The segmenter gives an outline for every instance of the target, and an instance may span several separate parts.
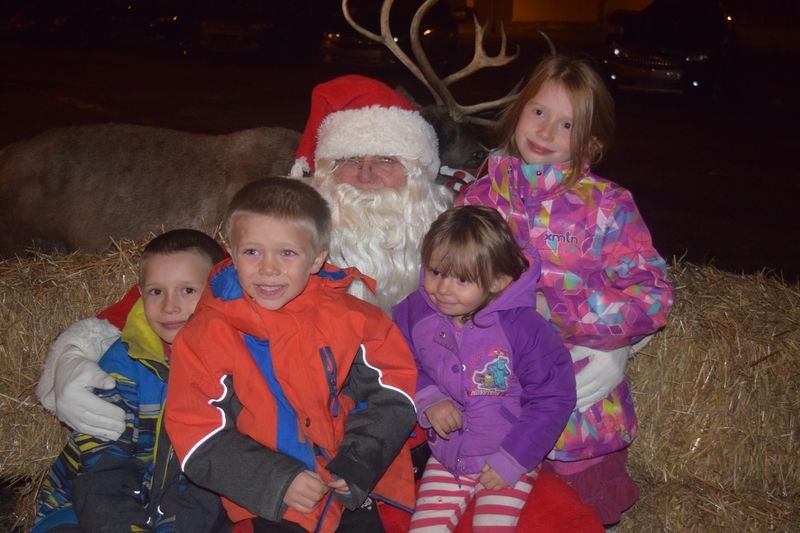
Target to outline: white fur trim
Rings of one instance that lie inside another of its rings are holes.
[[[315,159],[335,159],[368,155],[399,156],[418,161],[420,165],[428,170],[427,174],[435,177],[439,171],[438,143],[434,128],[417,112],[394,107],[376,106],[340,111],[329,114],[319,127]]]
[[[303,177],[306,173],[310,173],[310,167],[307,158],[304,156],[296,159],[290,171],[289,176],[294,177]]]

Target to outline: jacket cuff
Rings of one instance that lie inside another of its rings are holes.
[[[350,490],[352,497],[350,501],[342,499],[343,504],[349,509],[356,509],[361,505],[372,488],[378,479],[374,471],[361,465],[348,457],[341,455],[337,455],[325,466],[328,470],[346,481]]]
[[[417,411],[417,416],[420,426],[426,429],[432,427],[425,413],[425,411],[433,405],[439,402],[450,399],[446,394],[442,393],[440,389],[435,385],[431,385],[422,389],[415,394],[414,401]]]
[[[507,452],[501,448],[498,451],[488,456],[485,462],[512,488],[528,470],[520,464]]]

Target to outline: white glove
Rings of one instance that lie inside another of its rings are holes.
[[[573,363],[588,357],[590,361],[575,375],[577,401],[576,406],[580,412],[585,412],[593,405],[607,396],[623,381],[628,359],[631,353],[631,346],[626,346],[608,352],[581,346],[575,346],[570,350]]]
[[[105,439],[116,440],[125,429],[125,410],[93,395],[92,388],[110,389],[115,386],[115,380],[98,366],[97,362],[108,348],[119,336],[119,330],[105,321],[92,318],[76,322],[61,334],[51,345],[42,375],[36,389],[37,395],[45,408],[54,412],[59,419],[76,431]]]

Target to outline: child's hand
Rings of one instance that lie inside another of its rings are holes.
[[[488,464],[485,464],[482,469],[481,473],[478,480],[486,489],[493,490],[499,490],[507,487],[507,484],[500,475],[495,472]]]
[[[338,478],[328,483],[328,487],[333,490],[338,494],[342,496],[350,496],[350,491],[349,487],[347,483],[344,479]]]
[[[328,488],[321,478],[315,473],[311,471],[303,471],[294,478],[286,492],[283,500],[286,505],[302,513],[311,513],[328,491]]]
[[[448,434],[462,427],[462,421],[461,414],[451,400],[445,400],[437,403],[427,409],[425,413],[433,428],[440,437],[444,439],[448,439]]]

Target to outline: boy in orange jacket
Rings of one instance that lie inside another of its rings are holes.
[[[176,339],[166,406],[166,426],[184,470],[191,480],[222,495],[228,514],[234,522],[252,518],[254,531],[365,531],[381,531],[380,519],[369,495],[410,508],[414,503],[411,458],[404,444],[417,418],[412,399],[417,375],[413,359],[401,333],[380,309],[345,293],[351,280],[361,275],[352,269],[324,268],[330,231],[330,210],[319,193],[299,180],[271,178],[246,185],[233,199],[225,216],[225,231],[231,258],[217,266],[191,320]]]

